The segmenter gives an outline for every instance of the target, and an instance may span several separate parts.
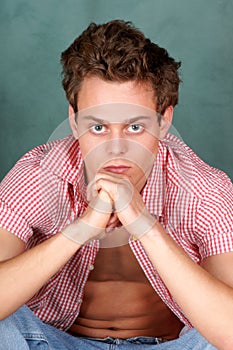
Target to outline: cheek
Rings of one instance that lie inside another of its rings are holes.
[[[146,143],[144,143],[144,145],[148,150],[150,152],[155,156],[156,156],[158,151],[159,141],[157,138],[152,137],[148,137],[146,141]]]
[[[79,143],[81,151],[81,152],[84,159],[91,151],[93,152],[96,147],[98,144],[98,143],[90,138],[91,137],[85,136],[83,136],[79,138]]]
[[[101,146],[104,142],[98,142],[98,140],[94,140],[90,137],[81,137],[79,142],[80,148],[82,155],[83,160],[85,165],[85,169],[87,177],[87,181],[89,182],[94,178],[96,174],[99,170],[101,166],[105,161],[106,156],[105,155]]]

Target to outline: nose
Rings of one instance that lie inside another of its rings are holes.
[[[128,140],[127,140],[123,138],[117,137],[118,138],[114,138],[106,142],[106,150],[108,154],[116,156],[122,155],[127,153],[128,149]]]

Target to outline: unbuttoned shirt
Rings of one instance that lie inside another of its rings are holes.
[[[176,136],[168,134],[166,138],[159,141],[158,154],[150,175],[142,192],[142,198],[149,212],[157,217],[159,221],[166,231],[189,256],[195,263],[200,264],[202,260],[210,256],[233,251],[233,211],[232,207],[233,191],[232,183],[225,173],[207,165],[186,145]],[[30,151],[18,161],[2,182],[0,188],[0,226],[14,234],[26,243],[27,250],[56,234],[75,219],[83,214],[87,206],[84,165],[78,141],[74,139],[71,134],[65,138],[39,146]],[[99,248],[99,240],[93,240],[88,245],[83,245],[61,269],[37,292],[27,304],[36,315],[43,321],[61,329],[66,330],[73,324],[79,313],[84,295],[84,288],[90,272],[95,267],[95,261]],[[129,239],[129,244],[148,280],[155,291],[167,305],[188,327],[192,326],[161,279],[139,240]]]

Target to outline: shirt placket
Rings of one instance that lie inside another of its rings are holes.
[[[139,240],[135,241],[130,241],[130,246],[134,254],[146,276],[149,282],[153,288],[160,297],[165,304],[174,312],[179,319],[187,325],[190,326],[190,322],[188,320],[183,314],[167,289],[149,258],[143,248]]]

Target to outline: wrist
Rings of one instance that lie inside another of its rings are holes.
[[[68,225],[60,231],[65,237],[80,245],[83,245],[89,243],[95,237],[103,231],[103,228],[93,226],[89,223],[85,221],[81,218],[79,218],[72,223]]]
[[[144,235],[148,234],[157,223],[157,218],[149,213],[146,208],[137,216],[137,218],[130,223],[126,225],[125,224],[125,229],[132,235],[134,239],[141,239]]]
[[[168,235],[162,226],[157,220],[155,224],[150,230],[148,230],[141,238],[141,242],[143,243],[148,242],[146,243],[150,244],[156,240],[157,242],[161,240],[164,240],[164,237]]]

